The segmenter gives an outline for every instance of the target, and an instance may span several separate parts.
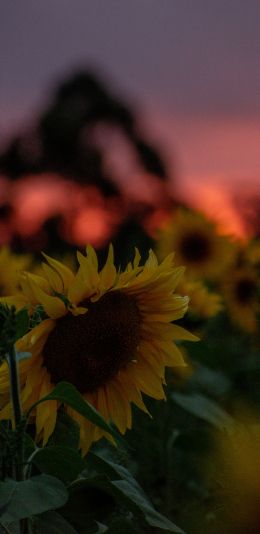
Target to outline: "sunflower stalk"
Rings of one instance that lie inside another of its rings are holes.
[[[15,477],[17,481],[24,480],[24,472],[23,468],[24,462],[24,420],[22,412],[20,396],[20,390],[18,370],[17,361],[17,355],[14,345],[9,351],[7,359],[9,365],[10,383],[11,397],[13,410],[14,420],[14,426],[16,434],[17,443],[15,463]]]
[[[24,427],[20,396],[20,389],[18,367],[18,355],[15,348],[15,343],[17,339],[19,328],[19,311],[17,315],[14,305],[10,307],[0,304],[0,350],[1,360],[6,360],[9,368],[10,388],[10,393],[13,412],[14,428],[16,445],[15,449],[16,449],[13,460],[13,468],[15,479],[19,481],[24,479],[23,471],[24,453],[23,447],[24,437]]]
[[[24,319],[24,311],[16,313],[15,306],[9,307],[4,305],[0,305],[0,361],[6,360],[9,369],[10,389],[10,394],[13,413],[14,428],[13,433],[15,446],[12,456],[12,472],[14,479],[18,482],[25,481],[24,462],[25,464],[24,452],[24,440],[26,424],[26,420],[22,411],[20,393],[20,386],[18,366],[19,355],[15,348],[15,341],[24,333],[21,329],[19,322]],[[30,518],[19,521],[18,532],[22,534],[27,534],[31,533]]]
[[[14,459],[14,478],[19,482],[25,480],[25,472],[24,467],[25,463],[24,452],[24,439],[26,424],[26,420],[22,411],[20,395],[20,388],[18,368],[18,356],[14,346],[14,344],[10,349],[7,357],[7,361],[9,366],[10,384],[10,390],[12,402],[14,421],[14,428],[16,440],[16,453]],[[25,518],[19,521],[19,534],[30,534],[32,531],[30,518]]]
[[[11,393],[13,409],[15,425],[15,428],[19,427],[20,423],[22,419],[22,412],[20,398],[19,378],[18,376],[17,357],[14,346],[9,353],[8,358],[10,377],[10,381]]]

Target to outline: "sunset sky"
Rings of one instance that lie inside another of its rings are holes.
[[[218,2],[203,0],[76,0],[13,1],[0,3],[0,51],[1,73],[0,124],[0,143],[16,128],[31,120],[32,114],[45,104],[56,82],[78,67],[93,67],[113,86],[115,91],[136,108],[144,129],[158,144],[171,168],[176,167],[179,179],[178,188],[187,196],[204,191],[223,191],[223,196],[230,189],[252,188],[256,191],[260,189],[260,160],[259,156],[260,136],[260,34],[259,30],[260,4],[258,0],[220,0]]]

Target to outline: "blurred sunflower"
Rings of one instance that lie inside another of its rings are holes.
[[[217,471],[218,483],[223,495],[223,511],[226,515],[225,519],[226,531],[229,534],[259,534],[260,530],[260,509],[259,505],[260,485],[260,437],[259,414],[247,414],[242,411],[242,418],[240,413],[240,420],[234,420],[232,431],[225,433],[218,433],[215,437],[214,441],[215,445],[215,456],[213,459],[214,466]]]
[[[200,279],[195,281],[187,279],[187,277],[183,277],[180,282],[178,286],[178,290],[181,295],[185,295],[188,294],[190,299],[188,312],[200,318],[206,319],[215,316],[223,307],[222,299],[220,295],[214,292],[210,292]]]
[[[260,311],[260,300],[259,293],[260,289],[259,279],[255,270],[251,267],[245,265],[232,270],[227,273],[223,279],[222,284],[222,291],[231,320],[239,325],[244,330],[251,332],[257,331],[259,323],[258,315]]]
[[[209,279],[219,278],[223,272],[233,259],[234,249],[234,244],[226,237],[218,234],[214,223],[205,218],[202,214],[179,209],[176,213],[174,213],[170,222],[165,228],[161,229],[157,245],[158,258],[164,257],[171,252],[175,251],[177,263],[183,263],[187,268],[187,273],[195,278],[205,277]]]
[[[260,240],[259,238],[251,241],[248,246],[246,250],[246,257],[247,261],[257,269],[260,274]]]
[[[142,392],[156,399],[165,398],[163,386],[165,366],[184,365],[183,357],[174,342],[179,339],[196,340],[195,336],[171,322],[182,317],[186,312],[189,300],[187,296],[182,297],[174,292],[185,268],[173,266],[173,255],[169,255],[160,265],[152,251],[144,266],[139,266],[140,255],[137,249],[133,263],[128,265],[124,272],[117,271],[114,265],[113,250],[111,245],[105,266],[99,271],[95,250],[88,245],[86,257],[78,251],[79,268],[75,274],[63,264],[45,255],[47,263],[43,265],[44,277],[24,272],[21,283],[25,297],[32,310],[36,311],[41,307],[48,317],[36,326],[17,343],[18,350],[29,351],[33,357],[20,363],[21,398],[24,410],[51,391],[55,384],[64,380],[72,383],[95,408],[108,420],[113,421],[122,434],[131,426],[131,401],[143,410],[147,411],[142,399]],[[35,410],[36,429],[37,437],[46,443],[54,429],[59,406],[55,400],[39,404]],[[68,407],[67,412],[80,424],[82,452],[86,452],[93,441],[100,439],[105,433]],[[0,393],[6,394],[9,388],[8,370],[3,364],[0,377]],[[0,419],[11,418],[11,407],[9,402],[0,412]]]
[[[32,258],[28,255],[19,255],[12,253],[8,246],[4,246],[0,248],[0,296],[11,295],[19,290],[19,281],[21,270],[28,269],[32,262]]]

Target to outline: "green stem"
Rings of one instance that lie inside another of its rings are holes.
[[[20,390],[19,377],[16,352],[14,346],[10,350],[8,356],[11,396],[13,409],[15,432],[16,430],[17,444],[17,449],[15,461],[15,476],[17,481],[24,480],[24,472],[23,468],[24,460],[24,433],[22,427],[23,416],[22,411],[20,397]]]
[[[17,481],[22,481],[25,479],[24,468],[24,437],[23,416],[20,398],[20,389],[19,376],[16,351],[13,345],[8,354],[8,358],[10,381],[11,396],[13,409],[15,431],[16,431],[17,444],[16,455],[14,462],[15,477]],[[20,533],[27,534],[31,531],[30,526],[30,518],[26,518],[20,521],[19,530]]]
[[[9,366],[10,380],[11,394],[15,424],[15,428],[19,427],[22,419],[22,412],[20,398],[20,394],[19,379],[17,361],[16,352],[13,346],[9,353]]]

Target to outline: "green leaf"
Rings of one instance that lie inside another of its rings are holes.
[[[104,533],[108,532],[108,527],[105,525],[99,522],[95,522],[97,523],[98,530],[93,534],[106,534]]]
[[[104,475],[105,473],[110,479],[110,481],[103,481],[100,479],[96,478],[95,483],[96,484],[110,492],[118,502],[127,507],[131,512],[144,519],[150,526],[178,534],[183,534],[183,531],[177,526],[161,514],[155,510],[140,486],[129,471],[124,467],[120,465],[102,458],[91,452],[88,455],[88,461],[96,470],[98,472]]]
[[[8,504],[11,500],[13,495],[14,490],[13,485],[5,482],[0,482],[0,517],[1,519],[2,515],[6,508]],[[4,487],[3,485],[4,483]]]
[[[118,497],[122,497],[122,502],[134,513],[138,511],[143,515],[145,520],[150,526],[154,527],[174,533],[179,534],[184,534],[183,530],[182,530],[161,514],[155,510],[150,502],[136,481],[130,483],[126,480],[117,480],[110,483],[116,488]]]
[[[89,451],[87,458],[88,462],[86,463],[90,466],[95,469],[96,472],[100,474],[105,475],[112,480],[125,479],[130,481],[135,480],[130,472],[125,467],[110,460],[104,458],[98,454]]]
[[[107,534],[140,534],[140,530],[137,525],[135,520],[132,522],[129,518],[125,517],[119,517],[121,516],[117,517],[116,517],[110,522],[109,527]]]
[[[96,409],[89,403],[88,403],[75,387],[71,384],[66,382],[60,382],[56,386],[51,393],[42,398],[32,406],[29,410],[27,414],[27,419],[36,406],[43,402],[51,400],[57,400],[72,407],[72,408],[94,424],[102,429],[114,437],[116,441],[124,445],[126,445],[124,441],[118,433],[110,426]]]
[[[21,532],[20,523],[21,522],[17,521],[9,525],[8,524],[8,528],[3,525],[0,525],[0,534],[20,534]]]
[[[32,463],[42,472],[53,476],[64,482],[71,482],[76,479],[80,472],[82,472],[85,467],[85,463],[80,454],[75,449],[67,447],[58,446],[48,447],[50,446],[40,449],[35,453],[32,459]]]
[[[42,322],[43,320],[48,318],[48,316],[45,311],[42,305],[36,305],[34,309],[34,311],[31,317],[30,316],[29,327],[31,329],[33,328]]]
[[[24,456],[26,460],[32,455],[37,448],[37,447],[34,441],[31,436],[27,433],[25,433],[24,436]]]
[[[174,393],[170,396],[177,404],[190,413],[195,416],[200,418],[216,427],[221,430],[227,430],[232,431],[233,425],[233,420],[231,416],[227,413],[215,402],[200,394],[192,394]]]
[[[81,477],[73,483],[72,483],[69,489],[70,492],[69,499],[65,507],[62,508],[61,513],[68,521],[72,522],[79,531],[87,532],[90,534],[96,533],[97,529],[97,522],[106,523],[115,512],[116,506],[115,500],[111,491],[108,491],[107,485],[109,482],[105,476],[100,475],[86,479]]]
[[[53,295],[57,296],[61,301],[65,304],[66,308],[70,308],[71,304],[71,303],[67,297],[63,294],[56,291],[53,291]]]
[[[31,478],[25,481],[17,482],[13,480],[7,480],[4,482],[0,482],[0,499],[1,505],[0,522],[4,525],[50,510],[63,506],[66,502],[68,498],[68,493],[64,484],[54,477],[46,475],[40,475]]]
[[[15,317],[16,319],[16,332],[15,341],[16,341],[22,337],[28,332],[29,328],[29,322],[30,320],[27,308],[23,308],[17,312]]]
[[[60,445],[69,447],[78,450],[79,446],[80,434],[80,427],[77,421],[73,419],[66,413],[64,409],[59,409],[58,415],[56,424],[55,429],[48,442],[48,446],[58,446]]]
[[[63,516],[54,511],[49,511],[44,513],[33,518],[33,533],[36,534],[78,534],[72,525],[63,518]]]
[[[200,388],[206,393],[213,395],[219,396],[224,394],[230,389],[231,385],[230,381],[221,371],[213,370],[205,366],[197,364],[195,367],[195,372],[191,376],[189,380],[189,385],[194,385]]]

